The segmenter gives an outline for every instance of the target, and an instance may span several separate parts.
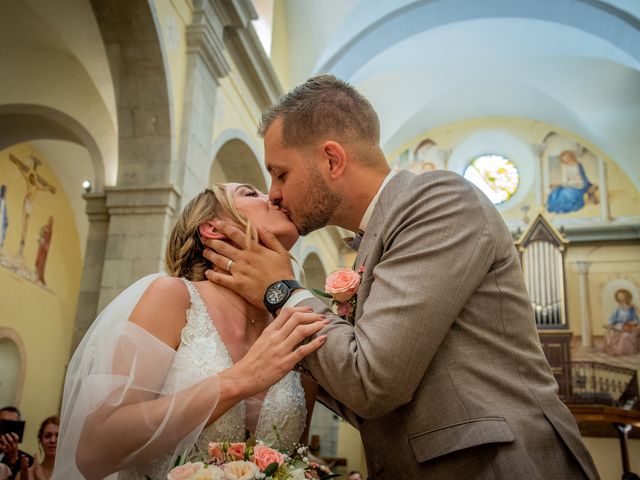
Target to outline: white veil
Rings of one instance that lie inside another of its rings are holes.
[[[163,472],[171,468],[176,458],[192,446],[214,411],[219,398],[219,386],[217,376],[194,378],[179,378],[174,388],[170,388],[164,382],[176,351],[139,326],[127,321],[135,306],[153,280],[162,274],[154,274],[140,279],[111,302],[97,318],[74,353],[66,375],[60,429],[53,480],[117,478],[116,472],[145,464],[153,459],[164,461]]]

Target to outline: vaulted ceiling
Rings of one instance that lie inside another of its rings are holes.
[[[581,135],[599,147],[624,169],[640,189],[640,2],[633,0],[482,0],[396,0],[392,1],[354,0],[297,1],[285,0],[285,17],[289,42],[288,63],[290,84],[297,84],[313,74],[332,73],[351,82],[372,101],[381,118],[383,148],[390,153],[428,129],[463,120],[491,116],[528,118],[549,123]]]

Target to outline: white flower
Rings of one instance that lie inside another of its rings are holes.
[[[224,480],[224,473],[222,469],[216,466],[210,465],[205,468],[200,469],[190,480]]]
[[[253,480],[260,469],[254,463],[245,461],[235,461],[226,464],[223,468],[224,470],[225,480]]]
[[[289,473],[288,480],[305,480],[305,473],[303,469],[298,468],[298,469],[293,470],[290,474]]]
[[[188,462],[180,466],[175,467],[168,473],[167,478],[169,480],[189,480],[203,468],[204,464],[201,462]]]
[[[301,455],[305,453],[305,449],[304,447],[300,447],[297,449],[297,453]]]

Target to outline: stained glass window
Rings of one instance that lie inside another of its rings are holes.
[[[466,169],[464,173],[464,177],[473,183],[485,193],[494,204],[499,204],[505,202],[514,194],[518,187],[519,181],[519,174],[517,169],[513,163],[507,158],[501,155],[495,154],[489,154],[480,156],[473,160]]]

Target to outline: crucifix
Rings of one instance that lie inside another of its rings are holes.
[[[32,211],[34,199],[38,191],[47,191],[55,195],[56,190],[55,187],[42,177],[37,171],[38,166],[43,162],[33,155],[30,157],[33,165],[29,166],[10,153],[9,158],[18,168],[26,183],[26,193],[23,201],[22,216],[22,225],[19,252],[19,256],[23,257],[28,226]]]

